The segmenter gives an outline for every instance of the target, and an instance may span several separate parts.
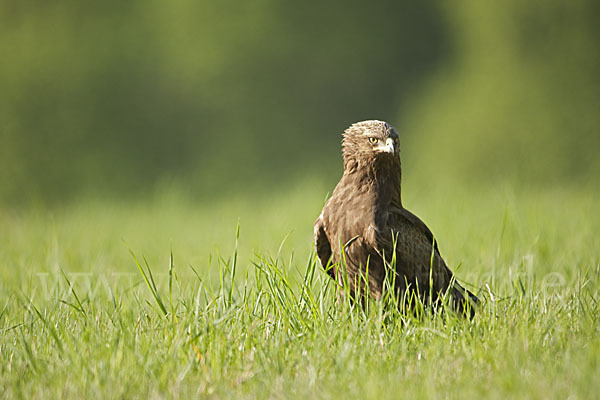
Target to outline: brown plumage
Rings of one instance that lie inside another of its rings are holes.
[[[441,294],[448,292],[457,311],[463,313],[468,301],[471,315],[477,298],[458,284],[442,258],[432,233],[421,220],[402,206],[401,195],[401,170],[398,135],[394,128],[385,122],[373,120],[355,123],[344,132],[342,146],[344,173],[314,225],[314,234],[317,253],[321,263],[331,277],[340,282],[347,282],[353,298],[368,291],[365,283],[368,279],[368,290],[375,299],[381,298],[387,266],[395,266],[396,277],[388,276],[390,281],[394,281],[396,293],[401,295],[416,293],[427,304],[436,301]],[[345,269],[347,276],[342,276]]]

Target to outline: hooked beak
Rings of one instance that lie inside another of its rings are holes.
[[[394,140],[391,138],[387,138],[385,144],[378,147],[377,148],[378,151],[383,152],[394,154],[395,152],[395,147]]]

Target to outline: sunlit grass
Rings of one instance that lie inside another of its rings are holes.
[[[224,200],[221,204],[201,204],[173,194],[138,204],[95,204],[88,202],[52,212],[16,212],[0,217],[5,242],[1,245],[0,326],[0,392],[3,397],[140,397],[203,396],[219,398],[339,398],[340,394],[352,398],[445,397],[594,397],[599,388],[597,378],[600,374],[599,216],[594,213],[597,196],[593,189],[569,190],[551,189],[516,192],[503,188],[474,191],[439,188],[428,194],[406,191],[405,204],[427,222],[439,240],[442,253],[460,278],[477,292],[483,303],[472,321],[427,309],[421,317],[401,313],[383,303],[371,303],[367,312],[336,299],[335,285],[322,271],[312,252],[312,223],[322,205],[326,188],[315,182],[308,182],[279,195]]]

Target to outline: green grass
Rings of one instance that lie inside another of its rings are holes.
[[[214,203],[168,193],[138,204],[98,203],[89,200],[57,211],[4,211],[0,216],[0,396],[4,398],[66,397],[151,398],[174,397],[250,398],[402,398],[457,397],[592,398],[600,391],[600,298],[599,294],[600,226],[596,188],[510,189],[506,186],[487,188],[405,186],[405,205],[425,220],[439,239],[440,250],[459,278],[479,293],[484,303],[473,321],[429,311],[421,318],[402,315],[374,302],[366,313],[335,301],[334,286],[315,261],[312,251],[312,222],[318,214],[330,184],[308,181],[282,192],[227,199]]]

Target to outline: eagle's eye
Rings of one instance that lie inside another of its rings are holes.
[[[372,144],[376,144],[378,141],[379,140],[375,137],[369,137],[369,142]]]

